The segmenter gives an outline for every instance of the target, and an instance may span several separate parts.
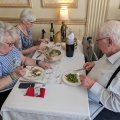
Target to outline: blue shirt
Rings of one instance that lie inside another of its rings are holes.
[[[15,69],[21,65],[21,55],[22,55],[20,51],[15,47],[8,53],[3,55],[1,53],[0,56],[0,77],[4,78],[6,76],[10,74],[8,73],[10,73],[15,70]],[[12,81],[8,86],[1,90],[0,91],[1,92],[6,91],[13,88],[13,87],[17,81],[19,79],[15,79],[17,80]]]
[[[32,37],[30,31],[30,29],[27,29],[28,36],[27,36],[16,26],[17,29],[21,38],[22,46],[22,50],[24,50],[33,46],[33,42]]]

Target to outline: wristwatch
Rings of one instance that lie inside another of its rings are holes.
[[[39,65],[39,62],[42,60],[36,60],[36,65],[40,66]]]

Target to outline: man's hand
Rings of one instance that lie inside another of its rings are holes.
[[[83,66],[84,69],[87,70],[88,70],[92,69],[95,64],[94,62],[86,62]]]
[[[81,76],[80,74],[80,80],[82,85],[88,88],[90,88],[94,85],[95,81],[94,79],[90,78],[87,76],[82,74]]]

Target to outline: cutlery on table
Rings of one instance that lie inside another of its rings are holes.
[[[77,71],[86,70],[84,68],[81,68],[79,69],[73,71]]]
[[[36,58],[40,57],[42,55],[42,51],[37,57],[36,55]]]
[[[34,82],[21,80],[18,82],[22,82],[31,83],[39,84],[43,84],[45,83],[39,82]]]
[[[84,70],[86,69],[82,68],[79,68],[81,69],[74,70],[78,76],[79,75],[80,75],[79,71]]]

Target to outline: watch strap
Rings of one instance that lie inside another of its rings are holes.
[[[39,65],[39,62],[42,60],[36,60],[36,65],[40,66]]]

